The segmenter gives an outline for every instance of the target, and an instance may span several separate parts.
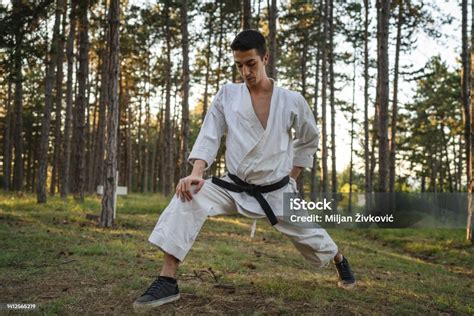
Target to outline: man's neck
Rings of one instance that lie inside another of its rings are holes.
[[[267,76],[266,78],[261,80],[261,81],[258,85],[250,87],[247,85],[248,88],[251,94],[258,94],[267,92],[271,92],[273,88],[273,83]]]

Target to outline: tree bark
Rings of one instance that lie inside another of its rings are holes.
[[[357,53],[356,48],[356,44],[354,41],[354,51],[353,56],[354,54],[353,67],[353,83],[352,81],[353,87],[352,95],[351,116],[351,121],[350,144],[350,153],[349,176],[349,211],[352,211],[352,204],[353,182],[353,168],[354,164],[353,163],[354,139],[355,129],[354,131],[355,111],[356,77],[356,55]]]
[[[106,176],[104,188],[104,194],[102,200],[102,208],[100,220],[101,227],[112,227],[114,219],[113,215],[115,199],[117,162],[117,144],[119,111],[118,88],[119,66],[119,39],[120,5],[119,0],[111,0],[109,12],[109,26],[108,51],[109,57],[108,70],[107,74],[109,78],[108,93],[109,98],[107,118],[108,120],[105,169],[106,167]]]
[[[76,184],[74,198],[82,202],[84,200],[85,180],[85,124],[85,112],[88,105],[87,94],[87,90],[89,67],[88,59],[89,45],[88,31],[89,25],[88,16],[89,0],[83,0],[78,2],[79,13],[79,70],[77,75],[78,85],[78,93],[75,105],[76,109],[75,114],[75,120],[76,124],[75,129],[75,157],[74,176]]]
[[[207,112],[208,106],[209,92],[209,81],[211,69],[211,60],[212,54],[211,50],[212,42],[211,43],[213,32],[212,30],[213,26],[213,10],[209,11],[208,32],[207,46],[206,55],[206,69],[205,80],[204,97],[203,106],[202,121],[204,121],[205,116]]]
[[[62,178],[60,161],[61,153],[61,136],[62,138],[61,129],[62,98],[63,90],[62,88],[63,84],[63,71],[65,35],[66,25],[67,0],[64,0],[61,10],[62,20],[62,30],[59,39],[57,58],[56,84],[55,107],[56,105],[55,122],[55,141],[53,157],[54,161],[53,165],[52,178],[50,189],[50,194],[54,195],[56,191],[56,186],[58,186],[61,176]]]
[[[106,115],[106,107],[109,102],[108,87],[109,76],[108,78],[109,52],[107,51],[109,36],[109,26],[107,21],[104,24],[104,32],[103,32],[105,40],[103,44],[101,52],[102,56],[101,73],[101,82],[99,102],[99,113],[96,146],[96,154],[95,161],[96,159],[95,174],[96,179],[94,187],[95,186],[104,184],[104,174],[105,142],[105,136],[107,120]],[[107,0],[104,0],[105,13],[107,17]]]
[[[306,77],[307,67],[307,56],[308,46],[307,48],[308,42],[306,35],[304,39],[303,37],[303,48],[301,54],[301,65],[300,63],[301,79],[302,86],[301,91],[302,95],[306,100],[306,83],[307,75]],[[305,168],[302,168],[297,180],[297,186],[301,196],[303,199],[305,196],[304,188],[305,174]]]
[[[394,192],[395,186],[396,168],[395,170],[396,158],[396,135],[397,125],[398,103],[398,88],[399,66],[400,53],[401,41],[401,33],[403,21],[403,12],[404,14],[403,5],[403,1],[401,1],[398,6],[398,11],[397,32],[395,54],[394,76],[393,81],[393,95],[392,106],[391,129],[390,147],[389,168],[389,192]]]
[[[39,162],[37,190],[37,203],[46,203],[47,199],[46,192],[47,170],[48,166],[49,138],[51,115],[51,111],[53,100],[53,94],[52,96],[54,77],[57,64],[57,57],[59,42],[59,37],[61,22],[61,12],[63,5],[63,0],[56,0],[55,21],[53,29],[53,36],[48,61],[46,68],[45,89],[45,103],[43,113],[40,145],[39,152]]]
[[[138,165],[136,169],[137,173],[137,181],[134,186],[141,192],[146,192],[147,188],[148,178],[148,173],[147,175],[148,169],[146,155],[146,144],[144,147],[143,143],[147,144],[146,136],[142,136],[142,122],[141,124],[142,118],[142,95],[139,96],[138,109],[137,132],[137,148],[138,158],[137,156]],[[145,121],[146,128],[148,128],[149,122]],[[143,182],[139,181],[143,178]]]
[[[183,60],[182,71],[182,119],[181,117],[182,122],[181,126],[182,142],[181,150],[182,154],[181,159],[182,159],[181,174],[182,178],[188,174],[188,167],[187,158],[189,154],[189,84],[190,80],[189,57],[189,45],[188,22],[188,0],[183,0],[181,3],[181,9],[180,13],[181,17],[182,51]]]
[[[12,147],[12,143],[11,139],[13,134],[12,132],[12,128],[14,125],[14,121],[11,119],[15,116],[11,107],[12,85],[11,77],[8,81],[6,109],[4,137],[3,165],[3,182],[2,184],[3,190],[7,191],[10,190],[11,184],[11,167]]]
[[[379,179],[378,192],[388,192],[388,154],[389,150],[388,143],[388,129],[389,75],[388,50],[389,24],[389,20],[390,0],[377,0],[377,16],[378,20],[377,27],[377,55],[378,53],[377,64],[378,71],[377,78],[377,91],[378,101],[377,105],[379,109],[379,127],[378,131],[379,135]]]
[[[166,48],[166,70],[165,79],[166,83],[165,100],[165,153],[164,157],[165,161],[165,177],[162,181],[163,185],[163,192],[166,197],[171,193],[174,182],[174,169],[172,165],[174,164],[173,149],[172,145],[173,141],[173,134],[171,128],[171,79],[172,72],[171,55],[171,36],[169,14],[170,9],[168,3],[166,3],[164,12],[165,16],[165,26]]]
[[[314,102],[313,113],[316,123],[318,123],[318,116],[319,116],[318,112],[319,86],[320,63],[321,55],[321,45],[318,41],[317,47],[316,62],[315,79],[314,98]],[[311,198],[314,202],[317,197],[318,185],[316,181],[318,166],[318,151],[316,151],[314,155],[313,161],[313,165],[311,171],[310,188],[311,194]],[[323,1],[321,0],[320,5],[318,19],[321,20],[323,7]],[[321,29],[320,24],[318,24],[317,33],[319,36],[321,33]]]
[[[66,198],[69,193],[70,187],[70,169],[71,147],[71,134],[73,93],[73,82],[74,60],[74,43],[76,24],[75,1],[71,1],[69,33],[66,46],[67,68],[66,98],[65,124],[64,131],[64,136],[63,147],[64,145],[62,164],[62,172],[60,189],[61,197]]]
[[[369,24],[369,11],[370,9],[368,0],[364,0],[365,15],[364,24],[364,151],[365,173],[365,180],[364,184],[365,192],[367,193],[372,191],[371,180],[370,160],[369,143],[369,119],[368,112],[369,96],[368,92],[369,86],[369,57],[368,46],[369,38],[368,34]]]
[[[322,158],[322,190],[324,194],[327,194],[329,190],[327,158],[328,158],[327,137],[327,132],[326,128],[327,122],[326,112],[327,92],[327,61],[328,49],[327,45],[328,21],[328,13],[329,9],[328,0],[324,1],[323,29],[322,43],[322,91],[321,93],[322,101],[322,155],[321,160]]]
[[[242,9],[243,13],[242,17],[241,26],[242,30],[252,29],[251,19],[252,17],[251,10],[251,1],[249,0],[242,0]]]
[[[23,139],[23,81],[22,68],[23,52],[22,48],[24,36],[23,28],[19,26],[15,33],[15,43],[13,63],[14,63],[14,73],[15,91],[14,100],[15,116],[16,120],[14,138],[14,155],[15,153],[14,162],[13,187],[15,191],[23,191],[24,172],[23,159],[23,146],[24,148]],[[17,0],[12,0],[13,12],[18,12],[21,8],[21,1]]]
[[[268,74],[269,78],[277,79],[276,62],[277,53],[276,32],[277,8],[277,4],[276,0],[271,0],[271,7],[269,0],[267,0],[267,5],[269,9],[269,20],[268,24],[269,30],[269,61],[267,66]]]
[[[467,182],[468,190],[468,203],[466,233],[466,239],[470,241],[474,241],[474,200],[472,194],[474,191],[474,177],[473,173],[474,167],[474,126],[473,128],[474,120],[474,80],[471,78],[474,78],[474,24],[472,24],[471,35],[471,45],[470,60],[471,64],[469,70],[467,60],[467,0],[462,0],[462,7],[463,51],[463,68],[464,72],[463,81],[463,103],[468,111],[469,109],[469,115],[466,115],[466,125],[469,125],[469,134],[466,140],[470,142],[465,146],[469,148],[468,153],[466,157],[468,174]],[[471,2],[471,21],[474,23],[474,2]],[[470,84],[470,94],[471,98],[469,101],[468,90],[469,83]],[[470,73],[471,80],[469,82],[467,73]]]
[[[471,180],[472,174],[472,166],[470,148],[471,140],[470,136],[471,130],[470,110],[469,97],[469,75],[468,54],[467,21],[467,0],[462,0],[462,57],[461,55],[462,63],[462,103],[464,111],[464,126],[465,142],[466,164],[466,175],[467,183],[469,184]]]
[[[130,97],[129,90],[127,87],[127,91],[125,95],[125,104],[127,123],[126,129],[125,133],[126,137],[125,143],[127,156],[126,163],[126,186],[131,189],[132,188],[133,174],[133,161],[132,138],[132,129],[133,121],[132,110],[130,104]]]
[[[331,120],[331,160],[332,164],[331,173],[332,173],[331,190],[334,194],[337,192],[337,181],[336,158],[336,148],[335,125],[335,98],[334,93],[335,87],[334,64],[334,46],[333,42],[334,32],[334,26],[333,15],[334,7],[333,0],[329,0],[329,60],[330,89],[330,98]]]

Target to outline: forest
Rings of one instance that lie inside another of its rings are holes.
[[[309,192],[313,197],[316,192],[464,192],[471,191],[471,150],[470,48],[474,33],[468,29],[468,1],[441,6],[436,2],[418,1],[260,1],[125,1],[3,1],[0,9],[0,98],[1,178],[3,191],[35,192],[39,203],[46,202],[48,195],[72,196],[80,201],[97,190],[99,184],[111,189],[118,171],[118,183],[127,187],[130,192],[159,192],[167,196],[173,193],[177,180],[190,171],[186,160],[214,95],[225,82],[242,82],[231,57],[230,42],[241,29],[256,28],[266,36],[270,57],[267,73],[282,86],[298,91],[306,98],[320,127],[320,146],[312,169],[306,170],[298,180],[300,191]],[[447,61],[439,53],[430,56],[425,49],[431,42],[450,47],[449,41],[456,43]],[[224,145],[208,175],[221,175],[225,172]],[[447,29],[460,29],[456,35],[442,33]],[[447,5],[451,7],[455,14],[445,13]],[[341,158],[346,164],[340,167]]]
[[[181,300],[159,310],[166,314],[198,314],[445,315],[474,315],[473,295],[474,215],[474,1],[380,0],[235,0],[0,0],[0,289],[0,313],[21,302],[44,315],[109,314],[133,314],[132,305],[159,270],[161,254],[148,240],[158,218],[170,204],[178,181],[192,172],[188,157],[217,92],[226,82],[242,83],[230,45],[241,30],[254,29],[264,34],[270,59],[265,71],[277,86],[299,92],[306,99],[320,131],[319,144],[312,168],[305,168],[296,181],[301,196],[311,199],[333,194],[383,195],[460,196],[467,203],[454,211],[463,218],[461,227],[408,226],[404,228],[372,225],[326,228],[339,248],[350,260],[357,282],[356,290],[348,291],[336,287],[335,260],[319,270],[302,256],[291,240],[268,224],[242,216],[213,216],[205,222],[186,260],[181,263],[175,278],[180,280]],[[215,160],[204,177],[221,176],[226,173],[224,138]],[[431,211],[429,201],[403,216],[408,223],[421,211]]]

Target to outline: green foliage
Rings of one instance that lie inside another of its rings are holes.
[[[456,169],[457,157],[455,152],[450,148],[456,148],[461,140],[463,127],[462,120],[462,108],[460,102],[460,80],[459,71],[451,71],[439,57],[433,57],[425,66],[425,75],[418,80],[416,93],[413,102],[405,105],[405,111],[400,116],[400,126],[399,151],[402,157],[409,162],[411,170],[416,170],[417,177],[431,177],[434,171],[436,174],[434,178],[439,179],[439,175],[443,174],[445,179],[449,177],[448,172],[454,173]],[[449,182],[437,184],[439,190],[451,190]],[[434,189],[434,183],[430,183],[430,189]]]

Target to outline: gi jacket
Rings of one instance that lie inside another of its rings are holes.
[[[253,108],[250,93],[245,83],[236,84],[230,83],[223,85],[215,97],[209,110],[205,117],[202,127],[188,159],[191,164],[196,158],[206,161],[207,165],[206,169],[210,167],[214,161],[218,150],[222,136],[226,133],[226,149],[225,158],[227,170],[241,179],[249,183],[259,185],[267,185],[278,181],[290,173],[293,166],[306,167],[312,167],[313,161],[313,156],[317,149],[319,133],[314,117],[306,101],[301,94],[276,86],[274,81],[267,127],[263,128]],[[281,216],[283,211],[282,202],[283,192],[296,192],[296,183],[291,179],[288,186],[279,190],[268,193],[264,195],[277,216]],[[233,196],[240,211],[263,214],[263,210],[254,198],[245,193],[228,192]]]

